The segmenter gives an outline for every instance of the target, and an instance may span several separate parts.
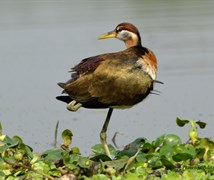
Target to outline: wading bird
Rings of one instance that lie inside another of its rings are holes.
[[[141,45],[141,38],[138,30],[132,23],[121,23],[112,31],[100,36],[99,39],[114,38],[124,41],[127,49],[123,51],[112,53],[98,55],[84,59],[78,64],[71,69],[71,79],[65,83],[57,83],[63,89],[63,93],[68,94],[65,96],[61,96],[55,97],[59,100],[67,103],[67,109],[71,111],[77,111],[80,107],[97,109],[104,108],[109,108],[107,116],[100,134],[101,142],[105,151],[106,155],[111,156],[106,139],[106,133],[110,118],[114,108],[129,108],[145,99],[152,91],[154,82],[160,82],[156,80],[157,74],[157,61],[154,53],[149,49]]]

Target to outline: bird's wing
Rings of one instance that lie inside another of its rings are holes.
[[[103,57],[103,55],[97,55],[99,56],[95,56],[83,59],[81,62],[72,68],[71,69],[71,74],[72,80],[75,80],[81,76],[88,73],[88,72],[92,72],[99,66],[100,62],[104,60]]]
[[[82,60],[81,63],[72,68],[72,78],[66,83],[60,83],[60,85],[64,90],[63,92],[67,93],[71,98],[79,102],[84,103],[96,100],[105,104],[112,104],[111,100],[110,101],[102,100],[101,101],[102,97],[108,98],[110,94],[114,100],[114,97],[117,101],[117,94],[122,94],[124,99],[128,95],[131,99],[133,95],[129,92],[139,91],[141,94],[142,85],[140,88],[137,84],[145,84],[145,87],[148,83],[150,87],[150,78],[148,74],[144,71],[142,71],[144,68],[142,63],[136,63],[143,55],[147,53],[147,49],[140,50],[140,51],[136,48],[130,48],[120,52],[114,53],[106,54],[95,56]],[[137,70],[138,78],[136,78],[136,73],[133,72]]]
[[[134,62],[133,59],[136,60],[136,55],[137,57],[139,52],[142,55],[142,49],[141,47],[140,50],[136,47],[131,47],[133,48],[126,49],[126,50],[114,53],[103,54],[87,58],[84,59],[78,64],[72,68],[71,69],[71,75],[72,79],[68,81],[73,81],[82,76],[90,72],[91,72],[95,71],[102,61],[107,60],[111,61],[112,60],[116,60],[118,63],[120,65],[119,63],[124,64],[132,63]],[[147,49],[145,47],[143,50],[144,51],[143,54],[146,53],[147,53]],[[135,51],[135,53],[132,52]]]
[[[124,65],[131,62],[128,61],[131,61],[132,57],[123,51],[120,52],[105,54],[100,55],[91,57],[84,59],[78,64],[71,69],[71,79],[65,83],[58,83],[59,86],[63,88],[65,93],[69,94],[72,98],[82,98],[86,101],[90,98],[90,94],[88,91],[89,86],[94,82],[93,77],[96,70],[100,65],[102,67],[101,68],[106,65],[106,67],[107,71],[113,67],[118,66],[119,69],[122,66],[126,66]],[[106,71],[102,73],[104,74]],[[102,63],[105,62],[104,64]]]

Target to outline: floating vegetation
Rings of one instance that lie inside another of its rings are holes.
[[[39,154],[35,153],[32,148],[25,144],[20,137],[16,136],[12,137],[3,134],[1,124],[0,127],[0,179],[51,179],[71,179],[102,180],[111,179],[115,180],[130,179],[214,179],[214,141],[210,138],[200,138],[196,127],[205,128],[206,124],[205,122],[193,120],[185,120],[178,118],[176,120],[177,125],[182,127],[190,123],[189,140],[184,143],[179,136],[172,134],[165,134],[150,142],[146,139],[142,137],[135,140],[129,144],[122,150],[118,150],[110,145],[108,146],[114,159],[110,159],[105,153],[101,144],[97,144],[92,147],[92,155],[88,157],[82,156],[78,147],[72,147],[72,141],[73,135],[71,131],[67,129],[62,132],[63,143],[60,147],[56,147]]]

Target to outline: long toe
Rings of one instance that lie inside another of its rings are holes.
[[[74,100],[72,101],[67,105],[67,109],[70,111],[74,111],[74,112],[78,110],[82,105],[81,103],[78,103]]]

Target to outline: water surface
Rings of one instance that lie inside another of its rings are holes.
[[[99,133],[108,110],[93,110],[81,109],[75,113],[68,112],[64,104],[55,100],[55,96],[60,95],[61,89],[55,84],[59,82],[68,80],[70,76],[68,72],[70,68],[79,62],[83,58],[102,53],[118,51],[125,48],[124,43],[113,39],[98,41],[97,37],[101,34],[111,30],[118,24],[125,21],[133,23],[139,28],[144,46],[151,48],[156,54],[159,64],[158,80],[164,81],[164,85],[156,85],[156,89],[162,92],[160,96],[152,95],[143,102],[128,110],[115,110],[111,120],[108,133],[109,141],[116,131],[123,132],[116,138],[119,146],[125,145],[136,138],[141,136],[153,139],[164,133],[174,133],[187,140],[187,128],[180,128],[176,126],[175,121],[176,117],[191,119],[199,119],[209,123],[205,130],[200,130],[200,136],[213,137],[214,117],[213,107],[214,77],[214,30],[214,3],[209,1],[137,1],[10,1],[0,1],[0,80],[1,84],[0,93],[0,119],[2,123],[4,132],[10,136],[17,135],[21,136],[25,142],[33,147],[35,151],[42,151],[50,147],[53,141],[56,122],[60,122],[59,133],[66,128],[71,129],[74,135],[73,145],[80,147],[83,153],[88,153],[91,146],[99,142]]]

